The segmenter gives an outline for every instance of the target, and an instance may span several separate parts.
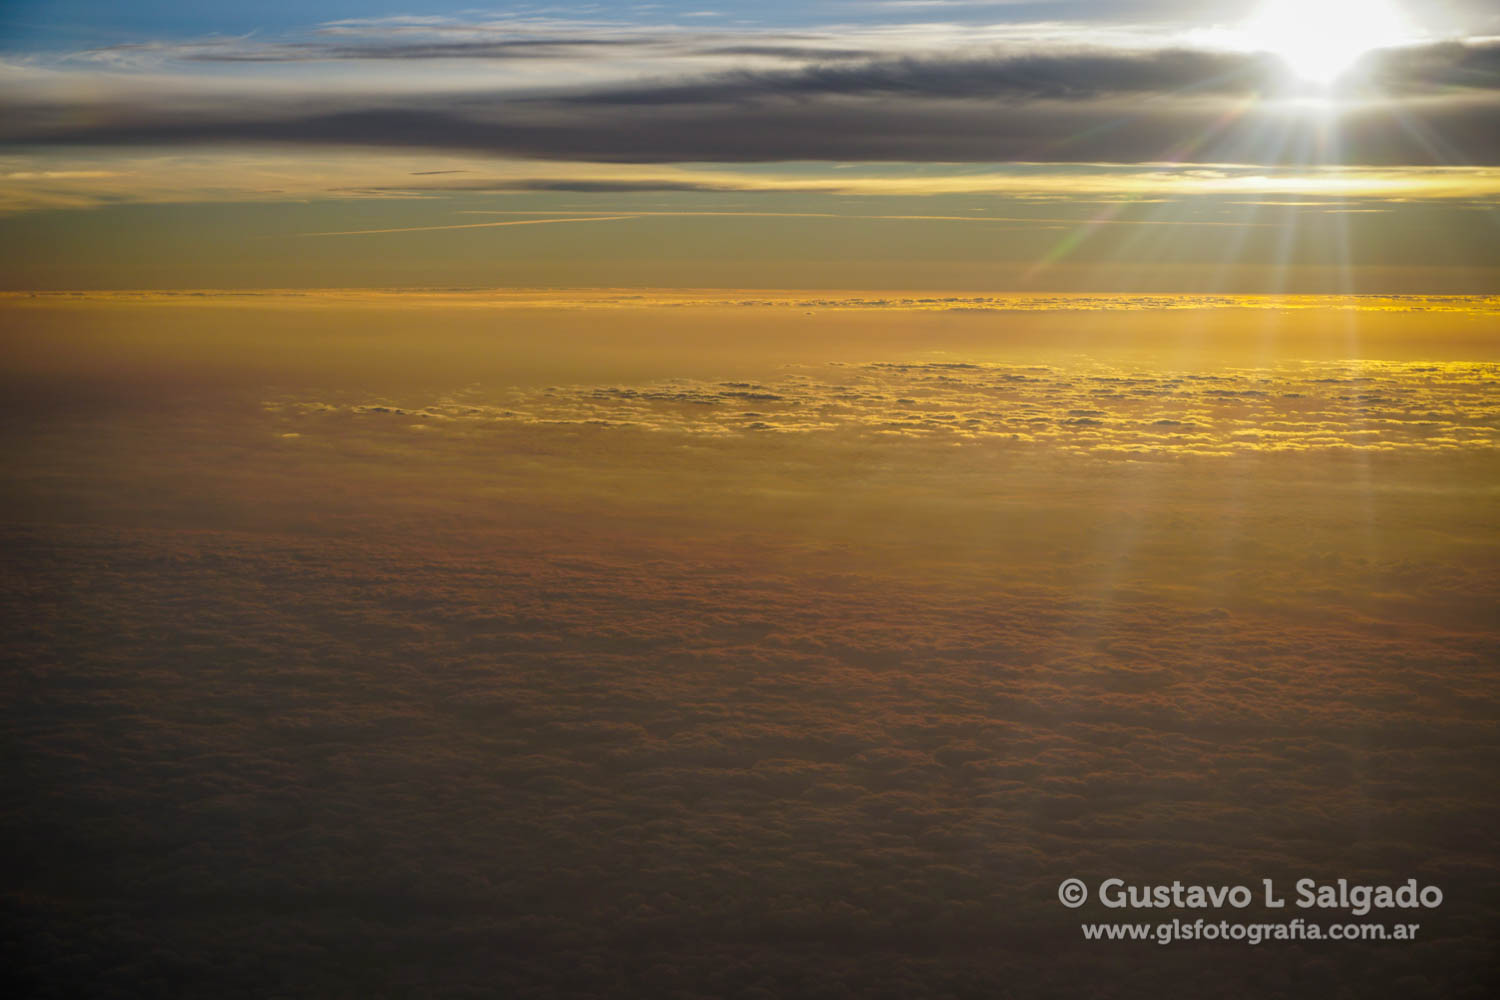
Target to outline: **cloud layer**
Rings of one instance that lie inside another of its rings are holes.
[[[610,293],[555,308],[501,307],[469,295],[86,296],[6,301],[13,358],[0,398],[8,449],[0,610],[9,669],[0,713],[14,758],[0,786],[0,830],[11,853],[2,902],[12,975],[28,995],[373,996],[409,986],[436,996],[704,997],[1299,996],[1483,995],[1495,938],[1497,710],[1493,364],[1299,363],[1309,338],[1265,339],[1278,310],[1251,310],[1261,366],[1220,361],[1231,309],[1188,311],[1221,331],[1190,363],[1058,361],[1027,318],[1159,328],[1182,314],[1109,299],[983,314],[933,302],[682,307]],[[1257,884],[1262,877],[1434,882],[1448,897],[1409,945],[1316,947],[1085,945],[1077,924],[1109,915],[1059,907],[1056,884],[1069,877]],[[1489,330],[1460,300],[1422,300],[1400,315],[1440,354],[1445,322]],[[788,346],[841,348],[843,364],[784,368]],[[1311,309],[1306,318],[1339,332],[1385,313]],[[1009,337],[1031,361],[970,360]],[[524,362],[551,351],[562,369],[527,373]]]
[[[1342,90],[1336,114],[1301,107],[1277,60],[1265,54],[1142,43],[1112,47],[1000,36],[992,44],[948,38],[896,42],[896,34],[863,34],[867,47],[837,46],[835,33],[795,37],[593,32],[575,25],[546,33],[392,34],[291,43],[236,40],[122,46],[80,54],[108,71],[63,64],[44,73],[13,66],[20,86],[6,100],[0,140],[11,145],[146,145],[242,142],[364,146],[619,162],[823,160],[1296,163],[1493,165],[1500,162],[1496,44],[1447,42],[1371,53]],[[292,94],[265,76],[199,75],[191,67],[225,63],[273,66],[304,62],[327,86]],[[478,84],[448,69],[456,60],[501,66],[492,83]],[[79,96],[104,73],[118,99]],[[504,71],[514,58],[551,67]],[[361,66],[398,64],[377,74]]]

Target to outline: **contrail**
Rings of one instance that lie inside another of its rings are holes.
[[[1254,227],[1281,228],[1281,224],[1273,222],[1220,221],[1212,220],[1124,219],[1117,218],[1097,220],[1081,217],[969,216],[937,215],[860,214],[801,212],[741,211],[640,211],[632,214],[630,218],[645,218],[657,216],[809,218],[845,220],[918,221],[946,221],[976,223],[1005,223],[1091,225],[1100,224],[1173,226]],[[540,211],[512,210],[460,210],[458,214],[545,214]]]
[[[624,220],[638,218],[638,215],[611,215],[609,216],[553,218],[499,221],[495,222],[361,230],[305,233],[296,235],[306,237],[356,235],[478,228],[483,228],[540,224]]]

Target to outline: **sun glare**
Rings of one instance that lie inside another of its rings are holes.
[[[1299,78],[1319,84],[1330,83],[1350,68],[1359,57],[1370,50],[1401,43],[1411,37],[1411,27],[1396,5],[1388,0],[1267,0],[1239,30],[1248,47],[1277,54]]]

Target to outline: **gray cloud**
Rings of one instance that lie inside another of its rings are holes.
[[[247,45],[238,40],[185,43],[150,43],[117,45],[90,50],[80,54],[80,58],[109,62],[140,57],[151,57],[189,62],[264,63],[366,60],[502,59],[571,57],[600,49],[640,45],[643,41],[580,37],[576,38],[525,38],[506,40],[463,41],[430,41],[395,43],[336,44],[295,42]]]
[[[853,65],[819,65],[782,72],[748,72],[552,95],[463,92],[431,96],[312,97],[291,103],[265,98],[218,101],[202,97],[91,105],[85,119],[77,105],[10,100],[0,141],[11,145],[257,142],[443,149],[543,158],[576,158],[621,162],[819,160],[1056,161],[1136,162],[1175,159],[1193,162],[1401,164],[1500,164],[1500,104],[1493,89],[1496,46],[1439,46],[1377,57],[1369,73],[1395,96],[1357,103],[1341,111],[1331,130],[1322,115],[1300,115],[1264,101],[1247,108],[1225,102],[1268,86],[1267,62],[1261,57],[1176,51],[1137,56],[1101,53],[1003,58],[873,60]],[[1420,95],[1440,85],[1449,88],[1440,98]]]
[[[1264,89],[1274,78],[1274,64],[1267,57],[1238,54],[1167,50],[1142,54],[1125,54],[1097,51],[1028,55],[989,54],[952,58],[873,59],[853,66],[814,65],[790,71],[728,74],[709,79],[580,95],[578,101],[632,104],[688,104],[828,96],[915,97],[929,99],[1084,99],[1144,92],[1244,93]]]
[[[1500,89],[1500,42],[1468,43],[1452,42],[1388,50],[1369,55],[1362,61],[1361,68],[1381,86],[1401,92],[1448,89],[1469,89],[1489,91]]]
[[[133,145],[243,142],[431,149],[545,158],[632,162],[821,160],[1135,162],[1231,162],[1255,164],[1492,165],[1500,162],[1500,106],[1493,101],[1448,101],[1412,114],[1397,106],[1367,107],[1345,113],[1332,131],[1322,119],[1289,115],[1277,109],[1254,109],[1227,123],[1221,105],[1165,102],[1145,109],[1137,102],[1036,101],[1002,106],[980,100],[880,99],[871,97],[749,102],[736,106],[688,105],[664,110],[607,93],[595,99],[522,103],[465,96],[442,102],[408,101],[318,112],[283,106],[233,106],[218,110],[150,108],[128,105],[100,108],[87,124],[79,124],[75,108],[13,106],[0,141],[10,145]]]
[[[258,42],[248,39],[211,39],[195,41],[131,43],[101,47],[78,53],[74,59],[108,64],[129,63],[143,60],[194,63],[289,63],[369,60],[374,61],[490,60],[598,58],[607,54],[642,57],[745,57],[810,61],[868,58],[877,55],[874,50],[835,45],[815,45],[816,37],[765,33],[745,42],[740,36],[721,33],[684,33],[653,35],[638,33],[593,36],[578,31],[553,37],[534,35],[495,37],[496,32],[478,32],[481,38],[404,38],[389,35],[332,42]]]

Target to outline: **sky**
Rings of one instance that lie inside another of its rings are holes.
[[[1495,288],[1500,159],[1500,21],[1489,3],[1011,3],[906,0],[886,3],[442,7],[438,5],[9,3],[0,18],[0,249],[7,288],[529,286],[737,287],[1220,292],[1485,292]]]
[[[993,1000],[1006,997],[1475,998],[1500,995],[1500,503],[1500,13],[1492,2],[990,2],[919,0],[462,7],[425,3],[20,2],[0,3],[0,837],[0,977],[15,997]],[[1157,885],[1432,884],[1443,905],[1393,911],[1067,908],[1060,883]],[[1305,927],[1419,925],[1414,941],[1087,941],[1085,925],[1199,919]]]

